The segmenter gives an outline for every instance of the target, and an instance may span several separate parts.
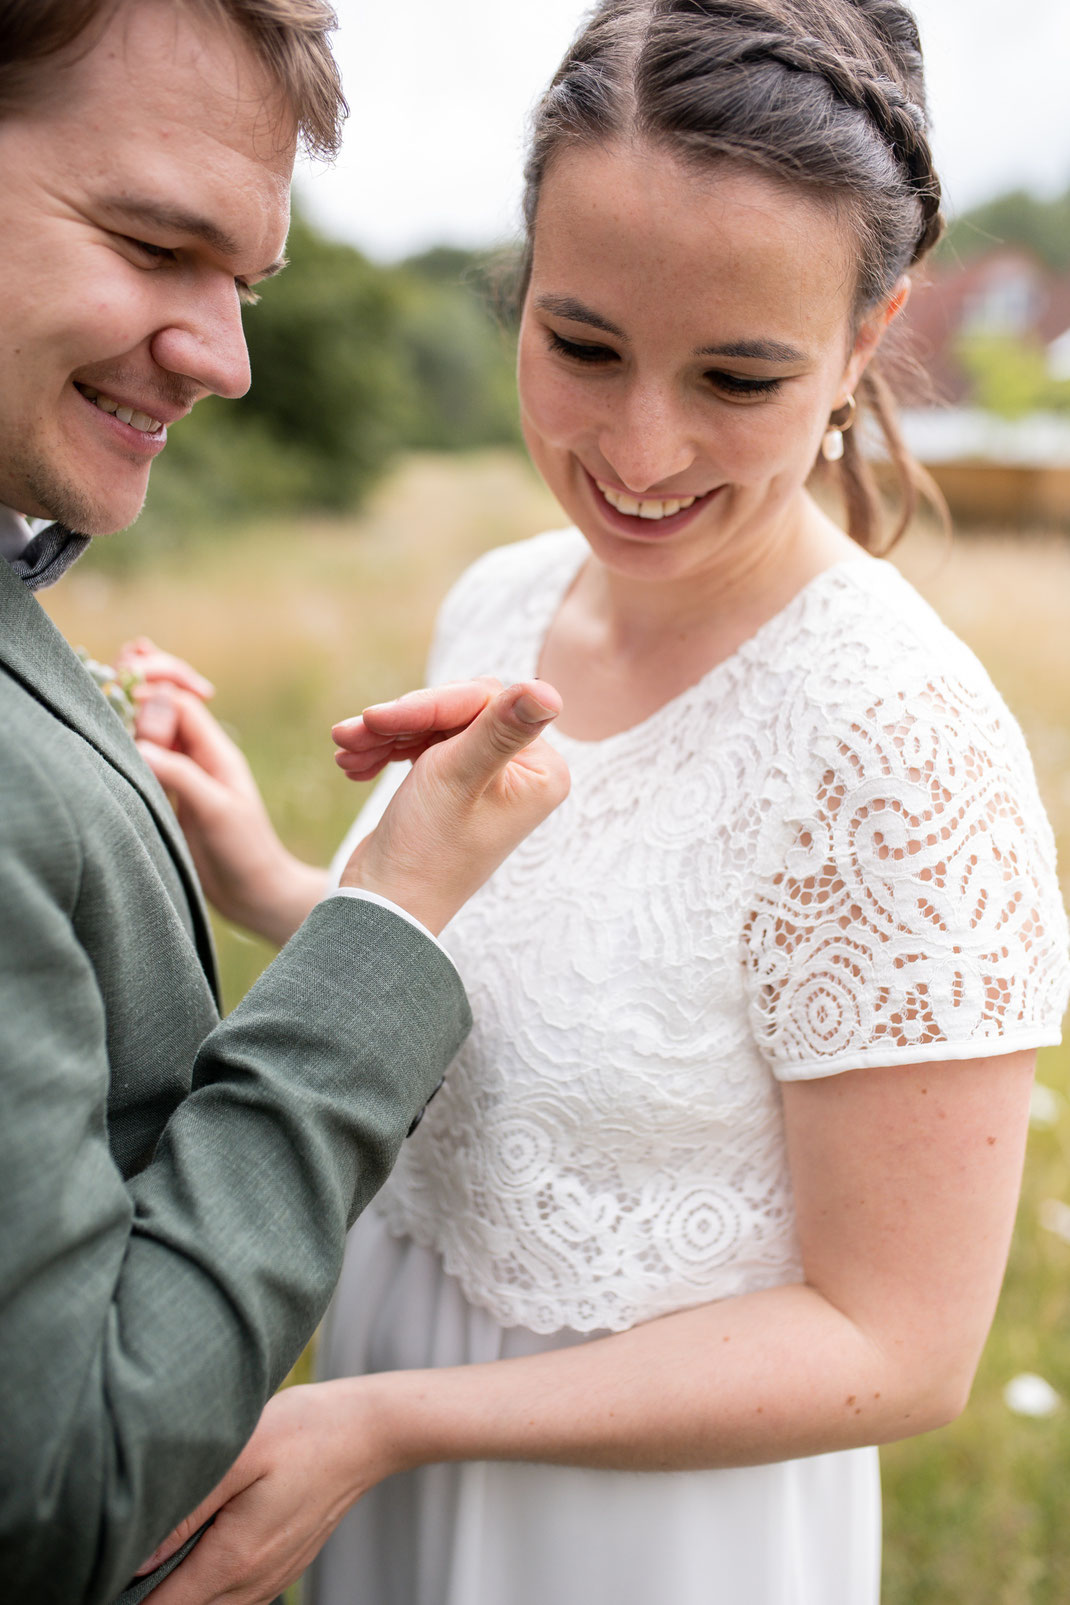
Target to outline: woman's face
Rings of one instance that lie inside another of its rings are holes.
[[[757,554],[790,539],[804,505],[803,490],[832,412],[854,388],[891,312],[883,308],[854,335],[851,316],[855,277],[851,236],[832,209],[749,170],[726,166],[697,172],[656,148],[621,146],[573,150],[557,157],[543,183],[535,232],[532,276],[523,311],[518,368],[522,425],[534,463],[598,556],[612,569],[671,579],[716,570],[747,546]]]

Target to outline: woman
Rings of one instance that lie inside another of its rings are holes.
[[[526,204],[529,240],[518,363],[523,424],[533,458],[575,527],[491,554],[466,574],[442,611],[432,679],[546,677],[565,697],[556,743],[570,762],[573,794],[447,929],[444,940],[468,984],[477,1025],[380,1200],[355,1230],[323,1348],[335,1433],[304,1493],[325,1529],[364,1490],[315,1567],[315,1605],[863,1605],[879,1596],[878,1443],[937,1427],[962,1409],[996,1302],[1019,1186],[1034,1049],[1057,1040],[1067,993],[1066,935],[1048,831],[1019,732],[980,667],[893,569],[868,554],[879,518],[858,445],[863,410],[885,425],[904,463],[873,357],[940,225],[914,21],[895,0],[604,0],[573,46],[536,116]],[[845,486],[849,535],[818,509],[805,485],[822,450]]]

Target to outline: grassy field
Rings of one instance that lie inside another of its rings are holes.
[[[142,632],[188,657],[220,687],[216,709],[246,749],[282,834],[295,851],[324,861],[353,816],[360,794],[333,768],[328,730],[333,720],[419,682],[435,607],[450,582],[478,552],[561,522],[556,507],[522,462],[503,452],[460,459],[410,459],[384,484],[365,516],[346,522],[309,519],[217,535],[205,531],[181,554],[123,576],[90,555],[45,603],[69,638],[105,659],[125,637]],[[1070,1598],[1070,1527],[1063,1510],[1070,1465],[1070,1243],[1042,1223],[1059,1218],[1050,1201],[1070,1202],[1070,1049],[1042,1053],[1038,1080],[1052,1092],[1047,1117],[1031,1134],[1025,1186],[1004,1294],[969,1410],[954,1426],[883,1453],[886,1512],[885,1605],[1064,1605]],[[896,561],[979,654],[1026,730],[1066,868],[1070,861],[1070,539],[971,532],[951,544],[922,532],[908,537]],[[227,999],[234,1002],[270,955],[266,947],[222,926],[218,933]],[[1005,1384],[1020,1372],[1038,1372],[1069,1402],[1042,1420],[1013,1415],[1002,1400]],[[116,539],[135,543],[136,529]]]

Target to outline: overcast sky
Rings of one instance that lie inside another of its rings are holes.
[[[335,43],[352,112],[341,158],[333,170],[304,173],[298,183],[308,209],[321,225],[385,259],[444,241],[470,245],[495,244],[515,233],[526,115],[557,63],[587,6],[579,0],[333,0],[342,23]],[[1023,185],[1047,194],[1070,186],[1070,0],[915,0],[928,64],[935,148],[951,210],[961,210],[1010,186]]]

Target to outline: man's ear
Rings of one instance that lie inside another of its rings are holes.
[[[870,311],[859,327],[844,375],[844,386],[847,394],[853,394],[867,366],[874,356],[887,329],[907,304],[913,283],[908,275],[902,275],[889,296]]]

